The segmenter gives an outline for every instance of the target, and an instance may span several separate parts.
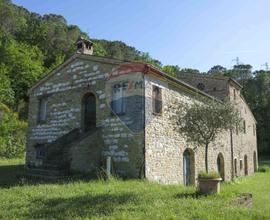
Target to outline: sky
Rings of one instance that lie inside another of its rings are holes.
[[[201,71],[207,71],[213,66],[218,64],[230,69],[235,63],[235,58],[239,57],[240,62],[246,64],[251,64],[254,69],[266,69],[262,65],[268,62],[270,67],[270,0],[264,0],[153,0],[77,0],[13,0],[13,3],[24,7],[30,11],[38,13],[42,15],[51,13],[63,15],[69,24],[74,24],[79,26],[82,31],[86,32],[93,38],[111,40],[119,40],[144,52],[149,52],[152,57],[161,61],[163,65],[177,65],[183,68],[195,68]]]

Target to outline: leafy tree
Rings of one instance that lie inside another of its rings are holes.
[[[162,67],[162,71],[174,77],[177,77],[177,73],[179,73],[180,69],[180,67],[176,65],[177,66],[171,65],[166,65]]]
[[[26,129],[27,125],[25,122],[21,121],[18,119],[18,115],[11,110],[5,105],[2,103],[0,103],[0,157],[10,158],[23,156],[25,150],[26,136]]]
[[[175,123],[175,128],[179,133],[184,135],[187,141],[193,143],[197,146],[205,148],[205,165],[206,171],[208,174],[208,150],[210,143],[216,140],[216,139],[220,133],[231,130],[232,131],[240,125],[241,120],[238,112],[231,103],[227,102],[221,103],[217,101],[209,99],[202,99],[201,102],[195,101],[190,104],[176,103],[175,113],[172,117],[172,119]]]
[[[0,64],[0,104],[1,102],[11,106],[12,105],[14,104],[14,95],[15,95],[13,90],[11,86],[10,78],[8,76],[8,72],[7,68],[4,64]]]
[[[186,73],[195,74],[200,74],[200,71],[196,69],[188,68],[184,68],[180,70],[178,74]]]
[[[23,43],[19,43],[14,40],[10,39],[10,40],[1,45],[0,46],[0,60],[7,66],[8,75],[11,80],[11,85],[15,94],[15,103],[18,104],[19,100],[24,99],[22,100],[27,100],[27,90],[41,77],[44,72],[43,61],[43,56],[41,52],[37,47],[33,47]]]
[[[270,152],[270,138],[268,134],[270,133],[270,113],[269,115],[270,109],[270,71],[260,70],[253,73],[254,77],[251,78],[247,81],[245,91],[245,97],[254,114],[257,121],[258,149],[261,154],[265,154]]]
[[[226,74],[227,70],[226,68],[220,65],[216,65],[212,67],[212,68],[206,73],[213,76],[224,76]]]

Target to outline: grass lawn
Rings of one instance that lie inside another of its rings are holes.
[[[270,219],[270,172],[258,173],[249,177],[238,179],[232,183],[223,183],[221,187],[222,191],[221,195],[209,196],[195,197],[195,188],[191,187],[186,187],[178,185],[166,186],[139,180],[129,180],[125,181],[117,180],[112,180],[107,182],[99,181],[73,181],[66,183],[56,183],[52,184],[44,183],[32,183],[20,177],[23,173],[23,160],[0,160],[0,219],[6,220],[19,219],[126,219],[197,219],[201,220],[206,219],[245,219]],[[253,209],[249,210],[243,207],[237,207],[232,201],[236,195],[243,192],[249,192],[253,194]]]

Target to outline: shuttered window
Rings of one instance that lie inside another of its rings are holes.
[[[161,88],[157,86],[153,86],[152,97],[153,109],[153,113],[156,114],[162,114],[162,92]]]
[[[47,98],[41,98],[39,102],[39,106],[38,121],[41,122],[45,122],[47,119],[47,106],[48,102]]]

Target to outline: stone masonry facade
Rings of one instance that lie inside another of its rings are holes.
[[[184,137],[175,131],[170,116],[173,112],[170,107],[171,103],[179,102],[190,103],[198,100],[202,96],[211,98],[213,96],[221,100],[228,98],[237,106],[244,121],[245,131],[232,134],[225,132],[209,147],[209,169],[215,171],[221,168],[224,181],[230,181],[233,175],[239,176],[252,174],[257,168],[256,122],[251,111],[240,93],[242,87],[231,79],[202,78],[191,75],[185,78],[175,79],[147,64],[130,62],[95,56],[81,51],[74,55],[29,90],[29,124],[26,151],[26,165],[30,171],[37,169],[48,169],[61,160],[66,162],[69,172],[93,173],[105,167],[107,157],[111,157],[112,172],[124,177],[133,178],[142,178],[166,184],[183,184],[189,174],[189,184],[196,184],[196,177],[199,171],[204,170],[204,149],[187,143]],[[159,88],[161,92],[162,105],[161,114],[153,114],[153,87]],[[189,152],[188,171],[184,167],[184,153]],[[200,82],[200,89],[196,88]],[[92,114],[89,120],[88,113]],[[87,130],[90,122],[91,128]],[[41,152],[40,145],[44,148]],[[42,113],[44,118],[40,120]],[[203,85],[205,90],[201,91]]]

